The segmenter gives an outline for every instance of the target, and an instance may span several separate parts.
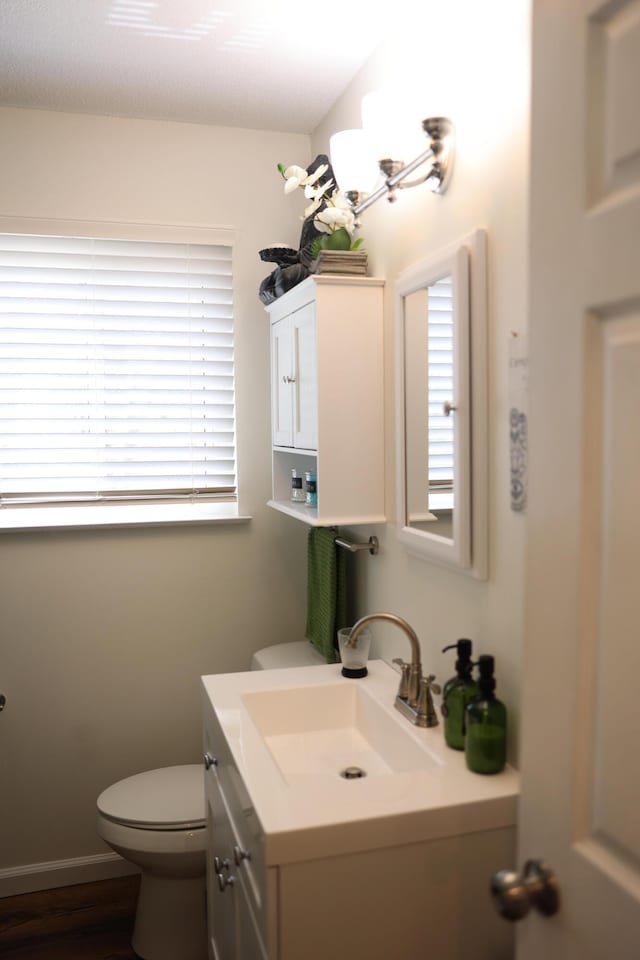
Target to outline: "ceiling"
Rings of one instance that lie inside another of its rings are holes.
[[[377,0],[325,0],[318,4],[288,0],[0,0],[0,105],[129,117],[140,117],[290,132],[311,133],[388,31],[388,6]]]

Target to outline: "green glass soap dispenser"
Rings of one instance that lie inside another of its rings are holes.
[[[445,741],[449,747],[459,750],[463,750],[465,746],[465,728],[466,724],[465,709],[468,703],[478,695],[479,689],[472,676],[473,663],[471,659],[472,649],[472,641],[468,639],[459,639],[456,643],[445,647],[442,652],[452,649],[457,649],[456,675],[446,682],[443,689],[441,711],[444,718],[444,729]]]
[[[475,773],[488,774],[498,773],[504,768],[506,760],[506,737],[507,719],[506,706],[495,697],[494,656],[484,655],[479,657],[477,664],[479,671],[478,683],[479,695],[466,706],[466,726],[465,755],[467,768]]]

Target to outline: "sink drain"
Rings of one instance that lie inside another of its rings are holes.
[[[362,778],[366,776],[366,772],[361,768],[357,766],[349,766],[340,772],[340,776],[346,779],[357,779]]]

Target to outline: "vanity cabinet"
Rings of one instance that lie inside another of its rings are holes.
[[[398,826],[384,817],[345,824],[338,837],[335,825],[341,810],[328,808],[323,822],[310,831],[295,824],[304,813],[294,803],[278,805],[283,826],[274,832],[264,830],[242,772],[242,763],[234,758],[233,738],[242,740],[244,719],[224,705],[217,710],[208,693],[208,679],[230,688],[236,675],[204,679],[204,747],[208,766],[205,776],[209,838],[207,853],[207,897],[209,960],[323,960],[350,957],[384,960],[401,955],[410,958],[436,956],[441,960],[510,960],[513,956],[513,926],[498,917],[489,900],[489,877],[515,859],[515,830],[511,815],[502,814],[497,820],[485,811],[477,822],[463,807],[449,814],[437,809],[434,818],[447,821],[426,832],[419,827],[418,814],[409,814],[405,825]],[[269,784],[273,771],[257,759],[250,776],[272,795]],[[263,686],[270,678],[259,672]],[[358,792],[361,780],[350,784]],[[269,673],[288,674],[288,669]]]
[[[272,498],[268,505],[314,526],[384,522],[383,280],[359,276],[313,275],[268,306],[271,335]],[[291,477],[293,468],[302,478],[307,471],[315,471],[317,480],[317,508],[291,501]]]

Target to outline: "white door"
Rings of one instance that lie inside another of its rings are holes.
[[[524,671],[520,861],[542,857],[557,874],[561,898],[559,913],[546,919],[534,910],[518,925],[518,960],[638,960],[640,956],[640,437],[640,0],[533,0],[532,164],[530,310],[530,465],[526,631]]]

